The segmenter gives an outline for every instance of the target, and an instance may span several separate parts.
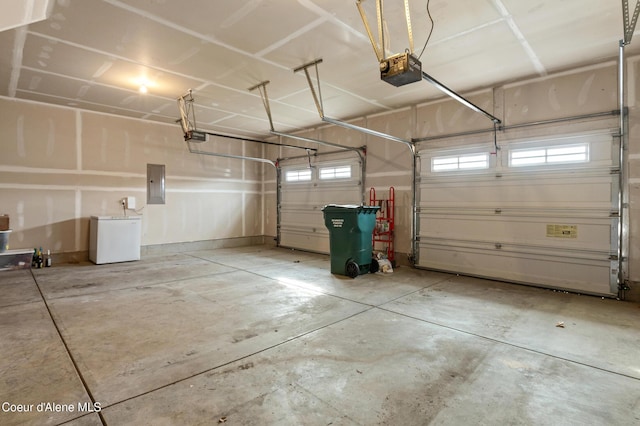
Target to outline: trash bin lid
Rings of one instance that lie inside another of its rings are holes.
[[[355,211],[365,211],[370,212],[379,210],[380,206],[353,205],[346,205],[330,204],[326,204],[322,209],[323,213],[325,210],[330,211],[350,210]]]
[[[361,206],[357,205],[345,205],[331,204],[327,204],[322,208],[323,212],[325,209],[356,209]]]

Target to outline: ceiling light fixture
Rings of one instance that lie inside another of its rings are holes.
[[[147,75],[141,75],[141,76],[131,79],[130,82],[133,85],[138,88],[138,92],[141,94],[147,94],[150,88],[152,89],[157,86],[156,82],[152,81],[145,76]]]

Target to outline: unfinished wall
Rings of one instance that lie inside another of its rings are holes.
[[[617,64],[612,61],[530,80],[507,84],[465,95],[470,101],[503,120],[503,124],[508,126],[617,110]],[[400,255],[411,253],[412,204],[412,156],[405,145],[332,125],[322,125],[308,131],[303,135],[350,146],[367,145],[367,158],[365,182],[366,200],[369,188],[374,187],[384,194],[389,185],[396,188],[397,207],[396,248]],[[404,138],[436,138],[431,141],[422,142],[421,146],[447,146],[451,143],[468,143],[491,142],[493,137],[492,131],[450,138],[444,136],[492,129],[493,125],[489,119],[448,98],[438,100],[391,112],[352,120],[350,123]],[[631,281],[640,281],[640,159],[640,132],[638,103],[640,88],[635,80],[640,73],[640,59],[631,57],[628,62],[630,121],[629,151],[627,168],[629,172],[629,196],[628,229],[630,237],[628,270]],[[519,139],[602,129],[616,129],[620,118],[613,114],[603,117],[552,124],[522,127],[498,133],[498,140],[507,138]],[[276,233],[276,202],[275,171],[270,171],[265,184],[265,232],[273,237]],[[272,158],[282,156],[283,152],[270,151]],[[424,83],[416,83],[416,90],[420,90]],[[331,148],[319,147],[325,151]]]
[[[375,188],[378,198],[386,198],[390,187],[394,187],[395,195],[395,248],[397,261],[403,264],[408,262],[408,257],[412,252],[411,248],[412,242],[413,188],[413,157],[410,147],[403,143],[367,135],[367,166],[366,189]],[[368,117],[365,124],[368,128],[407,140],[411,140],[412,134],[414,110],[409,108],[389,113]]]
[[[142,215],[142,246],[149,246],[161,244],[260,236],[264,233],[262,221],[262,164],[231,159],[191,154],[182,139],[180,127],[5,98],[0,98],[0,212],[10,214],[12,231],[10,238],[10,248],[42,247],[56,253],[87,252],[90,216],[120,216],[124,214],[120,201],[125,196],[135,196],[137,211],[128,211],[129,215]],[[166,203],[162,205],[146,205],[146,169],[148,163],[166,165]],[[200,149],[239,155],[261,156],[261,146],[246,142],[220,140],[198,145]]]
[[[89,216],[94,215],[123,215],[119,200],[126,196],[136,196],[138,212],[143,216],[143,246],[163,244],[257,236],[276,237],[276,169],[260,163],[190,154],[177,126],[149,122],[0,97],[0,213],[10,213],[13,232],[10,239],[11,248],[43,247],[57,253],[85,252],[88,247]],[[617,109],[617,66],[610,62],[532,80],[513,83],[465,95],[471,101],[502,119],[507,126]],[[405,145],[336,126],[321,124],[300,135],[355,147],[367,145],[365,201],[372,186],[384,197],[389,186],[396,188],[396,250],[402,254],[411,254],[412,202],[412,156]],[[446,98],[395,111],[356,119],[350,123],[405,138],[435,137],[492,128],[490,120],[452,100]],[[629,122],[629,144],[627,154],[628,188],[629,279],[640,283],[640,81],[640,57],[627,59]],[[276,159],[301,154],[300,150],[260,145],[247,142],[216,140],[197,146],[203,150]],[[616,126],[617,116],[596,120],[585,120],[548,126],[532,126],[500,133],[498,137],[522,138]],[[167,174],[166,205],[146,205],[146,163],[165,164]],[[457,139],[470,143],[492,138],[491,132]],[[290,139],[280,138],[283,143],[314,146]],[[450,138],[424,143],[446,146]],[[333,147],[319,146],[321,152],[334,151]],[[417,90],[427,83],[416,83]]]

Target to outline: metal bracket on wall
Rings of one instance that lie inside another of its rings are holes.
[[[195,112],[194,107],[194,99],[192,95],[192,91],[190,88],[188,92],[178,98],[177,97],[177,101],[178,109],[180,114],[180,118],[178,121],[181,125],[185,138],[188,133],[196,128]]]
[[[295,73],[301,70],[304,71],[306,78],[319,114],[322,121],[371,135],[407,145],[410,149],[413,155],[415,155],[415,146],[411,141],[381,132],[358,126],[325,116],[322,103],[319,74],[317,64],[322,63],[322,59],[319,59],[303,65],[293,70]],[[315,66],[317,86],[317,94],[308,69]]]
[[[630,44],[634,33],[638,18],[640,14],[640,1],[637,1],[631,21],[629,18],[629,4],[628,0],[622,0],[622,5],[624,32],[624,44]]]
[[[366,14],[362,5],[363,0],[357,0],[356,4],[368,36],[379,63],[386,59],[385,44],[385,30],[384,32],[385,23],[383,15],[383,0],[376,0],[376,20],[378,31],[378,44],[374,38]],[[414,45],[412,28],[410,14],[409,0],[404,0],[405,17],[407,26],[407,32],[409,44],[409,53],[413,54],[414,50]]]
[[[289,148],[302,149],[306,151],[316,153],[318,149],[278,143],[212,132],[207,131],[197,130],[197,125],[195,117],[195,101],[192,94],[191,88],[187,93],[179,97],[177,100],[180,117],[177,121],[181,125],[184,135],[184,139],[187,144],[190,153],[221,157],[255,161],[270,164],[277,168],[275,161],[262,158],[230,154],[224,154],[201,150],[193,149],[190,143],[195,142],[199,143],[208,141],[207,136],[211,136],[228,139],[278,146],[284,146]]]

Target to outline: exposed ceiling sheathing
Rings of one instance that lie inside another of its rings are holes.
[[[443,96],[439,91],[424,81],[397,88],[380,80],[377,61],[354,0],[182,0],[58,0],[47,8],[47,1],[32,1],[41,7],[39,16],[7,27],[0,35],[1,62],[0,95],[170,123],[178,118],[176,98],[193,88],[198,128],[252,137],[267,136],[269,124],[258,92],[248,92],[249,87],[269,79],[268,91],[276,129],[289,132],[319,124],[320,120],[303,73],[294,74],[292,69],[320,57],[324,62],[319,66],[325,113],[342,120],[422,102]],[[621,3],[609,0],[431,0],[430,9],[435,25],[430,42],[422,56],[423,70],[460,93],[519,79],[540,76],[559,70],[616,58],[623,31]],[[408,47],[403,0],[385,0],[388,53],[401,53]],[[411,0],[411,14],[416,53],[420,52],[430,29],[425,0]],[[375,29],[375,0],[363,2]],[[148,87],[146,95],[138,92],[141,83]],[[634,45],[628,46],[631,53],[639,51]]]

